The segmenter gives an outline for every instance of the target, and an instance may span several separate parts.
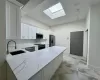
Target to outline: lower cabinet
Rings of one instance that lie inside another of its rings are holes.
[[[28,80],[43,80],[43,70],[40,71],[32,77]]]
[[[53,62],[49,63],[43,70],[43,79],[46,80],[50,80],[51,76],[52,78],[53,72],[53,65],[54,67]]]
[[[30,80],[50,80],[54,74],[56,70],[57,70],[61,63],[63,59],[63,54],[61,54],[53,60],[47,65],[36,74],[29,79]],[[17,80],[15,76],[9,66],[8,64],[7,66],[7,80]]]
[[[56,70],[57,70],[61,63],[63,59],[63,54],[61,54],[57,57],[46,66],[40,71],[35,75],[28,80],[50,80],[54,74]]]

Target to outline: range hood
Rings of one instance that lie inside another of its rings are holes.
[[[7,0],[21,7],[25,6],[29,1],[30,0]]]

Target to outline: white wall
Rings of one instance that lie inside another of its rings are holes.
[[[5,10],[6,12],[5,8],[6,10],[5,6],[6,8],[5,4],[5,0],[0,0],[0,80],[6,80],[6,75],[5,71],[6,73],[6,68],[4,64],[5,59],[6,55],[6,14]]]
[[[88,30],[85,30],[84,33],[84,41],[83,52],[84,54],[83,55],[87,60],[88,50]]]
[[[54,33],[56,37],[56,45],[59,46],[63,46],[67,47],[67,50],[65,52],[65,56],[69,54],[70,52],[70,32],[77,31],[84,31],[85,29],[85,20],[79,20],[81,21],[77,21],[66,24],[61,25],[57,26],[52,26],[51,28]]]
[[[86,20],[86,31],[88,28],[88,42],[86,42],[87,44],[86,46],[87,48],[88,49],[84,48],[85,50],[86,53],[87,51],[87,65],[89,65],[89,49],[90,37],[90,7],[89,9]],[[86,33],[85,32],[85,34],[86,34]]]
[[[98,5],[92,5],[90,9],[90,25],[89,38],[89,52],[88,61],[88,65],[92,66],[96,68],[96,67],[99,68],[100,68],[100,4],[96,4]]]

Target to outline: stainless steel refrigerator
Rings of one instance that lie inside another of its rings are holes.
[[[49,35],[49,47],[55,46],[55,36],[53,35]]]

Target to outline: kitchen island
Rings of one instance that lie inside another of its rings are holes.
[[[13,56],[9,54],[7,55],[6,59],[9,66],[7,67],[8,69],[7,75],[8,79],[9,80],[17,80],[15,79],[20,80],[50,80],[53,75],[61,63],[63,59],[63,53],[66,49],[65,47],[55,46],[51,47],[45,49],[32,52],[28,52],[21,54]],[[9,69],[11,69],[11,73],[9,70]]]

